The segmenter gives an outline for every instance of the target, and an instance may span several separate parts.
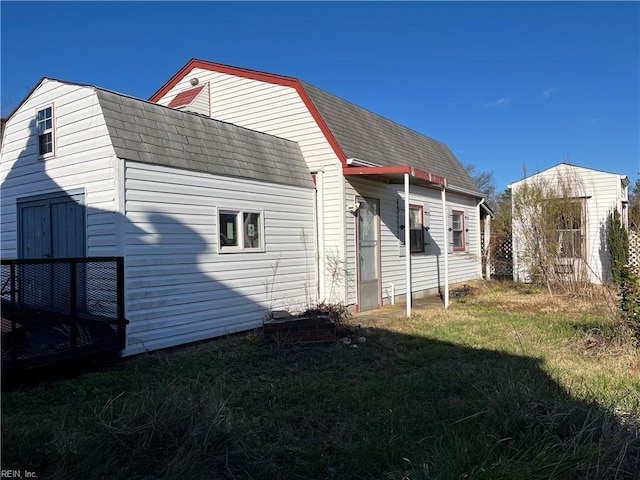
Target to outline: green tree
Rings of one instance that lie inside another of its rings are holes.
[[[640,229],[640,178],[638,178],[635,183],[631,186],[629,194],[629,226],[636,230]]]
[[[610,264],[613,283],[616,285],[620,285],[622,278],[622,269],[628,264],[629,248],[629,242],[628,233],[622,222],[619,212],[615,208],[610,214],[608,218],[608,229],[607,244],[610,255]]]

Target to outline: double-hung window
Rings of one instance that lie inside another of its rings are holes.
[[[40,157],[52,156],[54,152],[54,131],[53,106],[50,105],[37,111],[36,126],[38,137],[38,152]]]
[[[452,210],[452,234],[453,252],[461,252],[465,250],[465,241],[464,234],[465,236],[464,219],[464,212],[462,211]]]
[[[410,246],[410,253],[420,253],[424,251],[424,241],[423,208],[420,206],[410,205],[409,210]]]
[[[218,220],[219,230],[219,251],[222,253],[227,253],[243,251],[264,251],[264,235],[263,212],[235,210],[219,210]]]

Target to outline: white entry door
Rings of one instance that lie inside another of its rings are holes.
[[[359,198],[360,207],[357,212],[358,219],[357,240],[359,264],[358,275],[358,304],[361,311],[380,307],[380,264],[379,217],[379,200]]]

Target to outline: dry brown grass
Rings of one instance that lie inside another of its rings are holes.
[[[350,326],[368,339],[355,349],[337,342],[324,345],[270,344],[255,332],[136,357],[111,369],[60,382],[39,390],[2,394],[2,467],[31,467],[43,478],[221,478],[329,478],[349,480],[368,478],[412,478],[416,480],[511,478],[538,480],[551,478],[632,479],[640,469],[639,438],[633,429],[640,412],[639,355],[605,329],[611,322],[596,314],[602,306],[582,295],[549,297],[547,291],[495,282],[469,284],[469,295],[452,301],[451,309],[444,310],[441,303],[416,301],[416,315],[405,319],[403,304],[356,316]]]
[[[559,289],[550,293],[547,289],[537,286],[507,282],[473,282],[472,287],[472,293],[468,298],[469,303],[516,313],[555,313],[562,312],[571,315],[580,315],[591,314],[612,317],[616,315],[616,293],[608,286],[585,284],[568,289]]]
[[[548,289],[509,282],[487,282],[480,281],[466,283],[467,296],[452,300],[451,307],[445,311],[441,303],[418,299],[414,305],[414,316],[405,319],[403,306],[385,309],[374,315],[356,317],[357,323],[404,333],[432,337],[476,348],[480,348],[542,359],[547,372],[568,390],[584,398],[593,399],[616,406],[627,405],[629,409],[639,405],[640,387],[640,351],[619,320],[615,292],[609,287],[584,284],[579,288],[575,285],[568,291],[549,294]]]

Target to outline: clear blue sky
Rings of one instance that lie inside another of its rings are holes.
[[[493,171],[499,191],[522,177],[523,165],[530,174],[563,161],[628,175],[634,183],[640,170],[640,2],[500,2],[320,3],[124,2],[106,3],[84,2],[1,2],[1,94],[3,114],[8,113],[43,76],[91,84],[146,100],[192,57],[299,78],[449,145],[462,164],[474,164],[479,171]]]

